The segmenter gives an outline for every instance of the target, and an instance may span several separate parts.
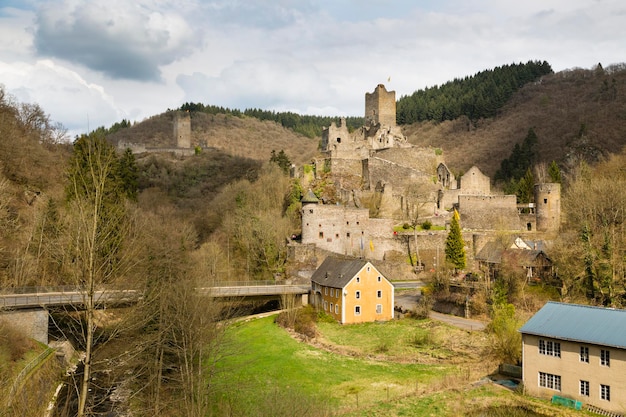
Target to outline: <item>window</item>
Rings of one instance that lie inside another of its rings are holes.
[[[589,348],[586,346],[580,346],[580,362],[589,363]]]
[[[356,282],[359,283],[360,281],[360,277],[357,276],[356,278]]]
[[[603,350],[600,351],[600,365],[609,367],[610,365],[610,351],[601,349]]]
[[[376,307],[376,313],[378,314],[382,314],[382,304],[377,304]]]
[[[331,294],[330,292],[331,297],[334,297],[334,290],[335,289],[331,288]]]
[[[356,291],[355,293],[355,297],[356,299],[360,299],[360,291]]]
[[[378,290],[377,293],[377,298],[382,298],[382,290]]]
[[[323,306],[324,304],[324,310],[326,311],[328,307],[328,305],[327,301],[324,301]]]
[[[334,309],[334,305],[331,301],[330,306],[330,312],[332,313]]]
[[[370,268],[368,265],[367,270],[367,272],[370,272]]]
[[[539,343],[539,353],[543,355],[561,357],[560,342],[546,341],[540,338]]]
[[[351,237],[350,236],[350,232],[347,232],[346,235],[347,238]]]
[[[335,314],[338,314],[338,304],[335,304]]]
[[[358,304],[356,307],[355,305],[355,315],[360,315],[361,313],[361,308]]]
[[[324,237],[324,233],[320,231],[319,234],[319,238],[323,238]]]
[[[559,391],[561,390],[561,377],[558,375],[548,374],[550,373],[539,372],[539,386]]]
[[[325,287],[325,295],[328,295],[328,287]]]
[[[610,401],[610,386],[602,384],[600,386],[600,396],[602,400]]]
[[[580,380],[579,392],[581,396],[589,396],[589,381]]]
[[[378,276],[377,279],[378,282],[381,282],[381,276]]]

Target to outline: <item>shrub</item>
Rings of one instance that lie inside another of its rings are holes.
[[[425,332],[417,332],[410,335],[408,339],[408,344],[412,346],[417,348],[421,347],[430,346],[435,343],[435,338],[431,331]]]
[[[315,337],[317,334],[316,327],[317,317],[317,313],[313,307],[309,305],[296,310],[295,318],[293,321],[293,327],[291,327],[291,320],[289,312],[283,312],[278,315],[275,322],[282,327],[287,328],[291,328],[296,332],[304,336],[311,338]]]
[[[428,220],[426,220],[421,224],[421,228],[424,230],[430,230],[432,227],[432,222]]]
[[[16,361],[22,359],[22,358],[26,352],[35,347],[34,342],[19,330],[8,324],[0,322],[0,348],[8,350],[10,361]]]

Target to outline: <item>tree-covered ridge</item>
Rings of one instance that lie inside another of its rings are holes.
[[[439,121],[453,120],[461,116],[465,116],[474,121],[483,118],[493,117],[515,92],[527,83],[536,81],[545,75],[553,72],[551,66],[545,61],[530,61],[525,64],[514,64],[497,67],[492,70],[486,70],[462,79],[457,78],[440,86],[436,86],[416,91],[412,95],[401,97],[397,103],[397,124],[410,124],[422,121]]]
[[[303,115],[291,112],[278,112],[253,108],[243,110],[233,109],[212,105],[207,105],[200,103],[192,103],[186,102],[180,108],[180,110],[192,112],[200,112],[210,114],[227,114],[239,117],[244,116],[253,117],[262,120],[267,120],[276,122],[285,127],[310,138],[321,136],[323,128],[329,126],[332,122],[337,120],[337,117],[325,116]],[[364,121],[364,117],[346,117],[346,123],[350,131],[363,125]]]

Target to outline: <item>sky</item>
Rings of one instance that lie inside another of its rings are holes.
[[[17,102],[36,103],[56,122],[63,124],[71,137],[101,126],[109,127],[123,119],[138,122],[191,101],[237,109],[255,108],[328,116],[364,116],[364,94],[382,83],[399,97],[499,66],[532,60],[547,61],[555,71],[626,62],[626,3],[620,0],[263,0],[0,0],[0,84]]]

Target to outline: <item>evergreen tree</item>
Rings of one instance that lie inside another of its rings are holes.
[[[118,178],[122,191],[130,201],[137,201],[138,183],[138,169],[135,158],[130,148],[127,148],[120,158],[118,165]]]
[[[553,183],[561,183],[562,179],[560,169],[558,165],[555,161],[552,161],[549,167],[548,172],[550,178]]]
[[[282,148],[277,155],[274,149],[271,152],[270,162],[275,163],[279,166],[285,175],[287,175],[291,166],[291,162]]]
[[[453,265],[458,270],[464,269],[466,265],[466,255],[460,225],[460,217],[458,212],[454,209],[454,214],[450,226],[450,231],[445,243],[445,249],[446,261]]]
[[[534,197],[534,177],[529,167],[524,176],[518,183],[517,190],[517,201],[520,203],[531,203]]]

